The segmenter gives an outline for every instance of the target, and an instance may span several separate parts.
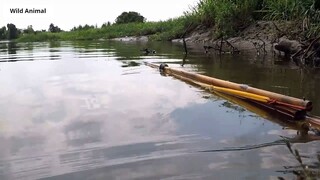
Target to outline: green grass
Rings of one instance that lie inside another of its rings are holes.
[[[249,25],[254,20],[276,20],[297,21],[297,24],[307,20],[310,24],[308,32],[310,36],[315,36],[320,26],[320,8],[315,6],[316,0],[200,0],[195,7],[185,14],[190,19],[192,19],[193,23],[203,25],[207,27],[214,27],[216,36],[219,37],[223,35],[231,36],[242,30],[245,26]]]
[[[192,17],[194,23],[199,23],[207,27],[215,27],[217,37],[218,36],[225,35],[229,35],[233,34],[242,29],[252,21],[252,16],[253,12],[256,8],[260,0],[201,0],[195,7],[191,8],[191,11],[186,13],[186,16]]]
[[[18,41],[25,42],[29,42],[34,41],[32,42],[43,41],[50,41],[61,40],[61,34],[57,33],[41,32],[40,33],[32,34],[26,34],[20,35],[20,37],[16,40]]]
[[[44,41],[67,40],[85,40],[104,39],[108,39],[120,37],[131,36],[141,36],[148,35],[152,40],[165,41],[171,40],[175,38],[180,38],[184,32],[187,25],[185,17],[181,17],[174,19],[170,19],[166,21],[153,22],[139,23],[117,24],[112,25],[101,28],[93,28],[84,30],[80,30],[67,32],[54,33],[46,32],[42,32],[35,34],[25,34],[20,36],[17,40],[21,42],[36,41]]]
[[[272,20],[280,20],[278,19],[285,20],[294,20],[303,18],[308,16],[311,11],[308,10],[312,10],[313,0],[306,0],[302,1],[294,0],[267,0],[264,7],[267,11],[268,9],[270,13],[266,15],[266,18]]]

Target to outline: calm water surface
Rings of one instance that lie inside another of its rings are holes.
[[[189,57],[183,58],[183,48],[180,44],[162,43],[135,43],[92,41],[86,42],[16,43],[0,42],[0,180],[23,179],[159,179],[275,179],[279,176],[289,178],[295,177],[286,167],[296,167],[298,163],[289,152],[287,148],[282,142],[282,137],[290,138],[296,148],[310,157],[306,162],[312,162],[320,146],[318,141],[312,141],[318,137],[302,137],[296,134],[298,129],[294,124],[286,123],[285,118],[271,112],[267,112],[234,99],[213,94],[169,76],[161,76],[157,70],[144,65],[142,61],[157,62],[166,62],[169,66],[249,85],[293,96],[310,99],[314,104],[313,114],[320,115],[319,86],[320,73],[300,70],[293,64],[269,57],[257,57],[253,54],[229,55],[218,57],[212,54],[206,55],[198,49],[191,47]],[[140,50],[146,47],[158,50],[156,55],[143,55]]]

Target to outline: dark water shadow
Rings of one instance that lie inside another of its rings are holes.
[[[8,54],[17,54],[17,51],[18,47],[16,42],[9,41],[7,45],[8,49],[7,53],[8,51]]]

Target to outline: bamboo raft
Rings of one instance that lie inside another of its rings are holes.
[[[237,98],[249,103],[275,111],[290,118],[290,121],[301,121],[308,120],[308,126],[312,125],[315,126],[320,127],[320,121],[318,117],[308,116],[307,112],[312,110],[312,102],[308,100],[302,99],[297,98],[268,91],[248,86],[249,85],[240,84],[219,79],[203,75],[188,72],[168,67],[168,65],[164,64],[153,64],[155,63],[143,62],[148,66],[159,69],[163,73],[170,75],[187,82],[199,86],[217,94],[228,95],[228,96]]]

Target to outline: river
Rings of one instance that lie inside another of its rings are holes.
[[[83,41],[81,42],[54,42],[26,43],[0,42],[0,180],[31,179],[73,179],[77,180],[86,179],[277,179],[277,177],[292,178],[296,176],[291,171],[299,168],[299,164],[283,142],[283,137],[293,139],[293,146],[302,154],[310,156],[303,161],[312,164],[320,148],[317,138],[301,137],[297,134],[297,128],[282,117],[273,112],[269,112],[249,106],[243,106],[231,99],[219,96],[170,76],[163,76],[157,70],[144,65],[143,61],[154,62],[163,62],[172,67],[215,77],[300,98],[306,97],[314,103],[312,114],[320,115],[319,81],[320,76],[317,71],[299,69],[293,62],[279,60],[271,55],[264,57],[252,53],[216,55],[212,53],[206,54],[199,49],[190,46],[189,55],[184,58],[182,45],[162,42],[126,42],[104,41]],[[156,50],[157,54],[143,54],[140,50],[147,47]]]

